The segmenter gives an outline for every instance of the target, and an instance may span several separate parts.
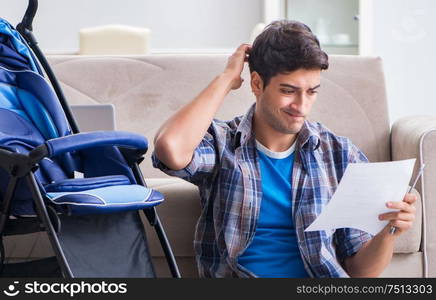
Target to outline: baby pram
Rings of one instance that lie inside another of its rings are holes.
[[[5,20],[0,19],[0,238],[1,262],[0,269],[4,276],[19,276],[110,277],[151,277],[155,276],[140,215],[141,210],[157,233],[173,277],[181,277],[168,241],[155,209],[164,199],[161,193],[146,187],[139,166],[147,149],[147,140],[142,136],[127,132],[103,131],[87,133],[79,133],[78,127],[61,90],[60,86],[40,49],[32,32],[32,22],[37,10],[38,0],[30,0],[23,21],[17,27],[17,31]],[[56,259],[9,264],[4,263],[5,251],[2,241],[3,236],[27,234],[46,230]],[[52,274],[29,272],[34,269],[43,270],[54,270]],[[39,62],[49,78],[52,88],[44,78]],[[30,273],[22,274],[13,270],[22,268]]]

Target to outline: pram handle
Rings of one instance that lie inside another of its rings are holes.
[[[36,14],[38,7],[38,0],[29,0],[27,9],[20,24],[17,25],[17,29],[18,27],[22,27],[31,31],[33,30],[32,26],[33,20]]]
[[[130,148],[135,150],[138,154],[145,154],[148,148],[148,142],[146,138],[140,135],[128,132],[118,131],[96,131],[94,132],[90,132],[75,134],[49,140],[48,140],[43,144],[37,147],[29,153],[29,156],[36,161],[45,157],[51,158],[68,152],[84,150],[84,149],[107,146],[114,146]]]

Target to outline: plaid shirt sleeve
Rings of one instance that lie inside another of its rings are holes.
[[[159,169],[168,175],[181,178],[194,184],[198,184],[208,177],[208,175],[212,174],[216,165],[217,158],[215,146],[215,139],[212,133],[211,126],[196,149],[195,149],[190,163],[184,168],[180,170],[173,170],[168,167],[158,159],[154,151],[152,155],[152,162],[154,167]]]
[[[345,258],[353,255],[358,252],[361,247],[368,241],[372,239],[373,235],[363,231],[357,229],[349,228],[342,228],[336,230],[334,236],[336,247],[337,256],[341,263],[345,260]],[[366,157],[355,145],[350,142],[349,146],[348,155],[348,163],[366,163],[369,161]]]

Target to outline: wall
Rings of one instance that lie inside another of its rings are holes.
[[[307,25],[318,35],[322,33],[326,34],[326,37],[318,36],[322,44],[324,39],[326,40],[326,44],[334,44],[334,34],[347,34],[350,39],[350,44],[357,44],[358,40],[358,23],[354,18],[358,13],[359,0],[354,0],[287,0],[287,14],[289,18],[301,21]],[[320,22],[324,22],[325,28],[320,28]],[[318,32],[322,30],[324,32]]]
[[[436,20],[434,16],[436,9],[436,1],[430,0],[375,0],[373,4],[374,14],[374,54],[382,57],[384,64],[391,122],[403,116],[414,114],[424,114],[436,116],[436,97],[432,87],[435,83],[436,60],[434,59],[436,51]]]
[[[40,0],[40,6],[34,28],[42,48],[47,52],[75,52],[78,47],[77,33],[80,28],[111,23],[123,23],[136,26],[145,26],[152,29],[152,49],[156,51],[171,51],[175,49],[202,49],[207,51],[215,48],[230,49],[249,39],[252,28],[262,20],[262,9],[264,4],[262,0],[186,0],[182,1],[170,0],[117,0]],[[436,0],[372,0],[373,26],[372,54],[382,56],[385,70],[391,122],[403,116],[411,114],[436,114],[436,104],[431,91],[436,63],[432,58],[436,50],[436,21],[431,17],[436,10]],[[27,4],[27,0],[0,0],[0,15],[15,24],[20,20]]]
[[[233,49],[241,43],[248,41],[252,30],[256,24],[262,20],[263,0],[185,0],[181,1],[173,0],[73,0],[40,0],[38,13],[34,23],[34,30],[41,46],[46,52],[75,52],[78,48],[78,32],[80,28],[102,25],[112,23],[149,27],[152,31],[151,48],[155,51],[170,51],[174,49]],[[0,0],[0,16],[15,25],[20,21],[27,5],[27,0]]]

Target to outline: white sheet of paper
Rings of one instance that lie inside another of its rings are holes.
[[[329,234],[333,233],[334,229],[341,228],[352,228],[359,229],[374,235],[382,230],[389,221],[380,221],[377,215],[394,210],[386,208],[386,202],[391,201],[402,201],[408,189],[408,185],[412,175],[416,158],[408,160],[376,163],[350,163],[347,168],[335,192],[330,201],[318,217],[305,231],[313,231],[324,230]]]

